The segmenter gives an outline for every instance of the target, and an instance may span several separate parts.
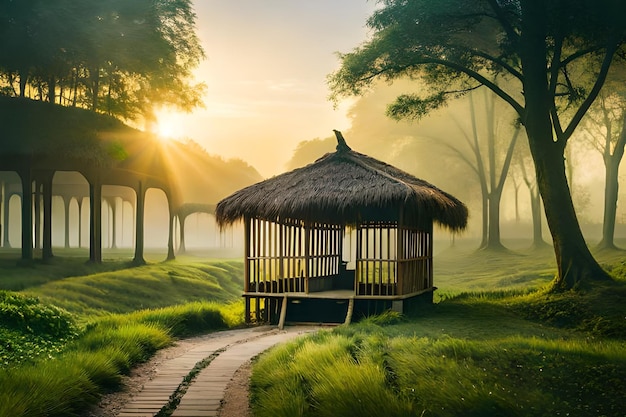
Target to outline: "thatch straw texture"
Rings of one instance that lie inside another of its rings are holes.
[[[216,208],[216,217],[219,224],[223,226],[245,217],[258,218],[275,222],[294,220],[323,223],[351,225],[366,221],[377,222],[399,222],[402,211],[403,224],[422,225],[432,220],[452,230],[460,230],[466,228],[468,213],[466,206],[453,196],[426,182],[388,164],[351,150],[345,143],[340,133],[336,132],[339,143],[336,152],[327,154],[313,163],[244,188],[219,202]]]

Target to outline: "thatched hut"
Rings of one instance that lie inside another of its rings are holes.
[[[433,284],[433,221],[454,231],[465,229],[468,215],[466,206],[454,197],[427,182],[383,162],[351,150],[339,132],[335,131],[338,142],[337,150],[304,167],[279,175],[240,190],[219,202],[216,208],[216,219],[222,227],[243,219],[245,228],[245,270],[244,293],[246,304],[246,321],[267,321],[283,325],[285,320],[323,322],[350,321],[353,314],[366,315],[392,309],[402,312],[414,310],[422,301],[432,302]]]

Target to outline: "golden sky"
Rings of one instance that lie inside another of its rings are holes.
[[[196,79],[207,84],[207,92],[204,98],[205,107],[186,115],[163,111],[160,116],[162,128],[172,137],[188,137],[204,146],[209,153],[221,155],[227,158],[238,157],[253,165],[265,178],[285,171],[284,166],[299,141],[332,136],[332,129],[346,129],[351,125],[345,114],[349,103],[344,103],[335,110],[327,98],[329,93],[325,77],[340,66],[335,52],[348,52],[367,38],[366,20],[376,6],[373,0],[195,0],[198,33],[207,56],[196,71]]]

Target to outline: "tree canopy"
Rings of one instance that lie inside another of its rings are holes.
[[[0,94],[25,97],[67,105],[87,108],[126,119],[151,118],[154,106],[168,103],[188,110],[199,104],[203,85],[192,85],[191,71],[205,55],[195,33],[195,14],[190,0],[105,0],[24,0],[0,2]]]
[[[526,131],[535,166],[536,175],[554,245],[558,269],[556,288],[571,288],[584,281],[607,277],[590,253],[579,227],[568,186],[563,159],[565,147],[583,117],[598,95],[611,68],[623,64],[623,44],[626,39],[626,3],[619,0],[439,0],[381,0],[382,7],[374,12],[367,23],[372,30],[371,38],[351,52],[340,54],[342,64],[339,70],[328,76],[333,98],[364,94],[374,81],[381,79],[390,81],[403,77],[409,77],[421,83],[423,94],[402,94],[388,107],[388,115],[397,118],[418,118],[443,105],[449,100],[481,87],[487,87],[514,109]]]

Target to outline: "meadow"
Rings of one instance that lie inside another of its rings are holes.
[[[615,278],[615,282],[598,285],[576,292],[553,294],[548,290],[554,271],[552,249],[530,250],[510,242],[513,251],[501,252],[477,251],[470,246],[447,247],[435,256],[436,266],[437,303],[410,318],[389,313],[299,339],[266,352],[255,363],[251,380],[252,404],[255,416],[439,416],[596,416],[621,417],[626,415],[626,293],[626,268],[623,251],[608,251],[595,254]]]
[[[251,399],[255,416],[507,416],[567,415],[572,416],[626,416],[623,400],[626,389],[626,319],[625,315],[626,275],[623,251],[608,251],[596,255],[616,279],[615,283],[597,286],[584,291],[554,295],[546,291],[554,273],[552,250],[528,250],[525,242],[508,242],[511,252],[476,252],[474,242],[459,242],[453,246],[439,244],[435,259],[436,303],[412,318],[390,313],[318,333],[272,349],[258,358],[253,369]],[[240,259],[210,259],[186,257],[164,263],[155,255],[146,266],[132,267],[116,253],[99,265],[86,263],[83,254],[63,251],[48,264],[37,262],[16,267],[16,252],[0,252],[0,417],[39,416],[80,416],[106,392],[122,389],[122,375],[176,339],[242,325],[243,307],[241,300],[243,264]]]

